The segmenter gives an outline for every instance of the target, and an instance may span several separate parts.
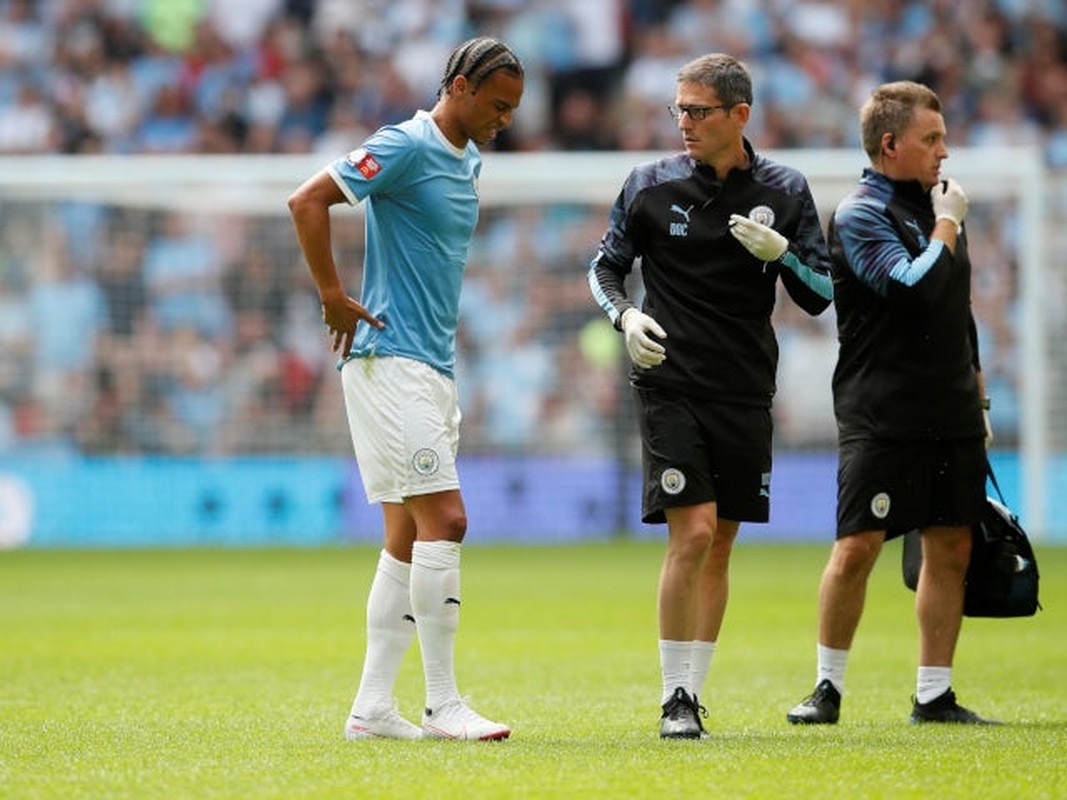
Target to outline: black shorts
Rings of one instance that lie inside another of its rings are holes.
[[[641,434],[644,483],[642,502],[642,518],[645,523],[665,523],[664,509],[716,502],[718,517],[740,521],[766,522],[769,517],[770,483],[772,456],[772,424],[770,408],[701,401],[640,387],[635,392]]]
[[[837,538],[862,531],[885,530],[889,539],[917,528],[932,526],[968,526],[979,521],[985,502],[986,453],[982,439],[972,439],[931,442],[864,440],[842,444],[839,451],[838,482]]]

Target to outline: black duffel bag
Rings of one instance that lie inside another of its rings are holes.
[[[1032,616],[1041,607],[1038,598],[1039,571],[1032,546],[1016,515],[1005,504],[995,478],[990,468],[989,475],[1000,500],[988,496],[981,521],[972,527],[972,551],[966,578],[964,615],[971,617],[1011,617]],[[904,534],[902,562],[903,581],[908,588],[915,591],[922,562],[920,534],[917,529]]]

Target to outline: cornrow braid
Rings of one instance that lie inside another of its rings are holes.
[[[460,75],[465,76],[475,90],[484,82],[489,75],[500,69],[504,69],[517,77],[524,77],[523,65],[513,51],[505,44],[491,37],[478,37],[467,41],[455,48],[450,55],[438,95],[447,94],[454,79]]]

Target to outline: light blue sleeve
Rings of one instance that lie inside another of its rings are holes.
[[[353,205],[373,194],[385,194],[400,183],[410,172],[409,168],[416,149],[409,134],[398,126],[386,126],[377,131],[358,148],[333,162],[328,168],[349,201]]]
[[[884,206],[870,201],[852,202],[841,204],[836,213],[835,222],[846,260],[858,278],[882,296],[886,296],[892,284],[898,284],[903,287],[913,287],[921,281],[940,260],[944,247],[940,240],[932,240],[921,254],[915,257],[908,251],[884,210]]]

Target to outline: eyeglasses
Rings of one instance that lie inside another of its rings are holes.
[[[725,104],[711,106],[695,105],[686,105],[668,104],[667,109],[673,119],[680,119],[682,114],[686,114],[695,122],[702,121],[712,112],[722,109],[727,110],[734,106]]]

